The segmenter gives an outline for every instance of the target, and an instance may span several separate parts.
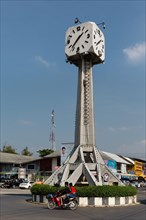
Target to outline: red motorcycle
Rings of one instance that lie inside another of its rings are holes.
[[[63,205],[61,205],[61,202],[59,198],[57,193],[55,194],[49,194],[45,197],[48,199],[48,207],[49,209],[62,208],[73,210],[77,209],[78,205],[78,202],[76,197],[72,198],[70,198],[70,199],[66,197],[65,199],[62,199]]]

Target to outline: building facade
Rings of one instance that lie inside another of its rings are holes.
[[[46,178],[56,171],[61,164],[61,150],[58,150],[42,158],[36,158],[32,157],[6,153],[0,152],[0,176],[3,177],[8,177],[15,176],[18,178],[19,173],[20,175],[20,170],[24,169],[25,171],[25,177],[29,179],[33,179],[41,177],[46,177]],[[146,179],[146,161],[144,160],[139,159],[135,158],[130,158],[118,155],[103,151],[99,151],[102,156],[106,165],[119,179],[123,180],[132,181],[140,179],[142,180]]]

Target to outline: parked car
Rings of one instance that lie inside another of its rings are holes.
[[[5,178],[1,178],[0,185],[1,188],[15,188],[19,187],[20,183],[21,183],[26,180],[24,179],[15,179]]]
[[[4,188],[4,182],[0,182],[0,188]]]
[[[32,184],[28,181],[25,181],[21,183],[20,182],[19,187],[21,189],[27,189],[31,188]]]
[[[6,180],[1,184],[1,188],[12,188],[12,181],[10,180]]]
[[[12,188],[18,188],[20,184],[21,183],[25,181],[25,179],[13,179],[12,182]]]

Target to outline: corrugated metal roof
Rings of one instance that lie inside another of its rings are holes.
[[[123,156],[122,157],[124,158],[130,162],[130,163],[134,164],[135,163],[134,160],[131,159],[127,157]]]
[[[0,163],[9,163],[20,164],[32,161],[39,159],[37,158],[35,158],[31,156],[26,156],[15,154],[10,153],[0,152]]]
[[[123,159],[117,155],[112,153],[101,151],[113,160],[119,163],[127,164],[131,164],[131,163]]]
[[[16,154],[12,154],[8,153],[0,152],[0,163],[8,163],[21,164],[31,162],[38,160],[40,160],[44,158],[49,158],[60,157],[61,155],[61,150],[58,150],[42,158],[39,157],[37,158],[30,156],[25,156]],[[130,164],[134,164],[134,160],[130,159],[132,158],[121,156],[121,157],[115,154],[103,151],[100,151],[100,153],[103,159],[106,160],[114,160],[119,163]]]
[[[50,154],[43,157],[43,158],[47,158],[60,157],[61,155],[61,150],[58,150]]]
[[[105,154],[103,151],[99,151],[101,155],[104,160],[112,160],[111,156],[110,158],[109,155]]]

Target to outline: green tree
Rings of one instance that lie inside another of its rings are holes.
[[[28,150],[28,147],[26,147],[22,150],[21,154],[27,156],[32,156],[34,154],[32,153]]]
[[[50,154],[54,152],[52,149],[41,149],[43,150],[39,150],[36,152],[40,154],[38,155],[41,157],[43,157]]]
[[[10,145],[6,146],[3,146],[3,148],[2,152],[16,154],[18,154],[14,148]]]

